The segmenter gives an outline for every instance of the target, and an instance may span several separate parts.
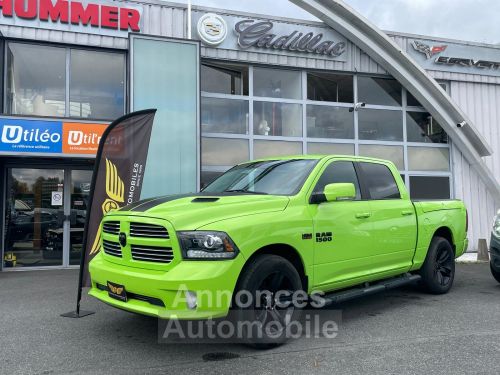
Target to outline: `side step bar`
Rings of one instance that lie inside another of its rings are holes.
[[[366,287],[356,288],[328,294],[322,297],[324,299],[327,306],[333,304],[344,302],[352,299],[377,293],[387,290],[397,288],[420,280],[422,276],[407,273],[401,276],[381,281],[371,285],[367,285]]]

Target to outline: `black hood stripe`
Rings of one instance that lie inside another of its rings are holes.
[[[240,192],[210,193],[205,193],[202,192],[198,193],[192,193],[186,194],[170,195],[161,197],[151,198],[137,202],[131,205],[123,207],[120,211],[144,212],[157,206],[162,204],[176,200],[190,197],[194,198],[213,197],[236,196],[246,195]]]
[[[138,206],[150,201],[157,199],[159,197],[153,197],[155,198],[150,198],[138,201],[131,204],[125,206],[120,209],[120,211],[130,211]]]
[[[144,212],[157,206],[171,201],[180,199],[197,195],[192,193],[190,194],[183,194],[158,197],[150,200],[142,201],[142,204],[138,205],[129,211],[140,212]]]

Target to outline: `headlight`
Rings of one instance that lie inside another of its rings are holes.
[[[183,256],[186,259],[211,260],[230,259],[234,259],[238,253],[239,250],[229,236],[225,232],[205,231],[188,231],[184,232],[177,232]]]
[[[493,233],[495,237],[500,238],[500,214],[499,214],[495,217],[494,222],[493,229]]]

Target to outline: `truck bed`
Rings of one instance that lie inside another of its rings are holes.
[[[454,245],[456,258],[460,256],[466,251],[467,245],[467,241],[460,240],[466,238],[467,224],[467,214],[465,206],[463,202],[459,200],[418,200],[413,202],[415,209],[417,219],[418,239],[417,245],[413,262],[415,267],[419,267],[424,263],[428,247],[434,234],[438,231],[442,237],[448,237]]]

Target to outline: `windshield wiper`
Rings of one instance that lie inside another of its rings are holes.
[[[244,193],[260,195],[268,195],[268,193],[264,192],[251,191],[243,189],[230,189],[228,190],[224,190],[224,192],[231,193]]]

